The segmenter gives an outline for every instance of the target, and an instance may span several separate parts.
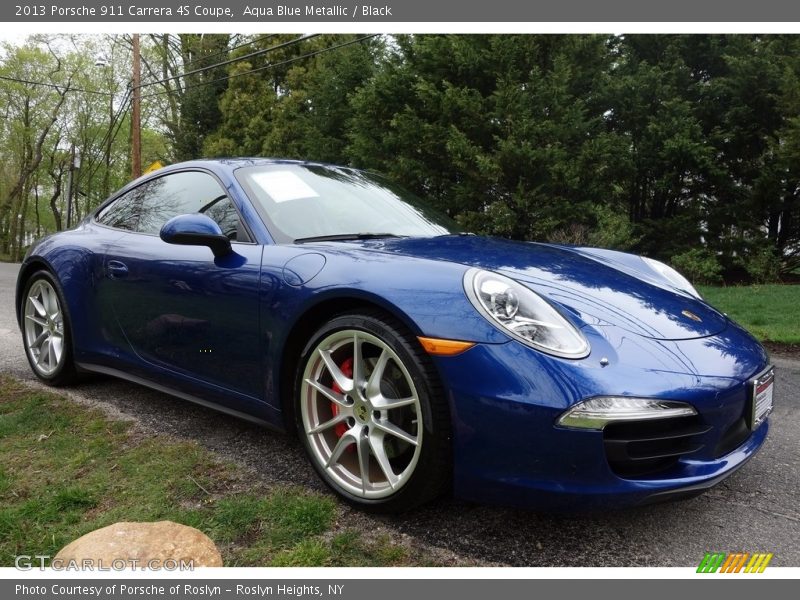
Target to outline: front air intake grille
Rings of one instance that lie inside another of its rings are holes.
[[[604,430],[604,443],[606,455],[610,466],[614,473],[623,478],[632,478],[652,475],[674,466],[681,457],[697,452],[704,446],[700,437],[711,429],[697,416],[688,416],[674,418],[612,423],[607,425]]]
[[[728,428],[715,448],[714,454],[714,458],[718,458],[731,452],[743,443],[749,437],[752,432],[748,426],[746,418],[742,416]]]

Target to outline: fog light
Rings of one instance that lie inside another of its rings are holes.
[[[567,411],[558,419],[557,424],[563,427],[598,430],[602,430],[606,424],[612,422],[646,420],[697,415],[696,410],[691,406],[681,402],[653,399],[626,397],[594,397],[578,403]]]

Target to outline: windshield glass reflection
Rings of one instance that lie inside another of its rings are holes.
[[[291,243],[297,240],[332,236],[429,237],[458,233],[459,229],[455,222],[433,210],[421,200],[378,176],[347,168],[316,165],[275,164],[266,166],[242,168],[236,171],[237,178],[260,209],[278,243]]]

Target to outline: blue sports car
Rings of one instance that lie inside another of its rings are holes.
[[[773,396],[773,372],[763,347],[742,328],[703,301],[686,279],[664,263],[617,251],[485,238],[464,233],[451,221],[378,175],[343,167],[281,160],[240,159],[181,163],[147,175],[118,192],[74,228],[36,242],[24,260],[17,285],[17,314],[29,363],[39,379],[54,385],[69,384],[85,371],[113,375],[279,429],[297,433],[314,468],[327,485],[353,505],[376,512],[401,512],[452,490],[460,499],[564,510],[624,507],[697,494],[729,476],[753,456],[766,439]]]

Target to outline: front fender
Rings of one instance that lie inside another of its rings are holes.
[[[265,294],[264,300],[272,307],[273,331],[288,330],[306,313],[320,303],[338,298],[360,299],[379,306],[404,322],[415,335],[485,343],[505,343],[510,339],[488,322],[474,307],[467,298],[463,288],[463,277],[468,267],[459,264],[373,253],[325,252],[325,264],[321,271],[301,286],[287,284],[279,269],[298,253],[296,247],[293,253],[280,252],[280,259],[271,264],[267,256],[273,250],[266,252],[262,273],[262,284]]]

